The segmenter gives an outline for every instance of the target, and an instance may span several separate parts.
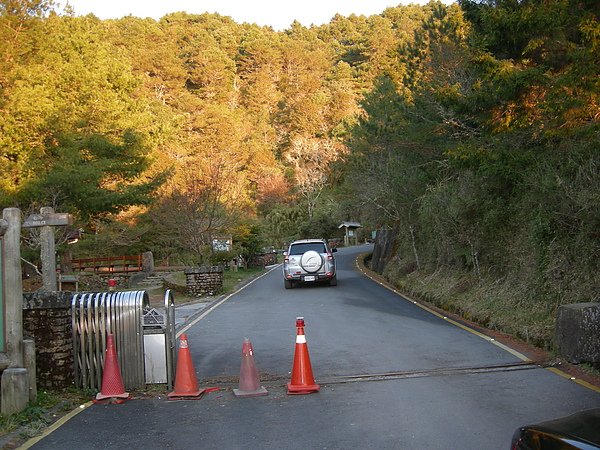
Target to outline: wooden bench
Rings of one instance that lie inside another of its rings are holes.
[[[82,272],[88,270],[93,270],[94,273],[112,273],[135,272],[142,271],[142,255],[135,255],[131,256],[103,257],[71,259],[71,264],[74,271]]]

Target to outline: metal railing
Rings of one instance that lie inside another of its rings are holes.
[[[109,333],[113,334],[122,379],[126,389],[136,389],[144,387],[146,383],[144,361],[144,314],[150,309],[148,296],[146,291],[79,293],[72,297],[72,318],[75,384],[78,388],[100,389],[106,348],[106,338]],[[167,384],[171,387],[173,378],[173,354],[175,346],[174,315],[174,304],[171,292],[167,291],[165,295],[165,317],[163,329],[165,340],[167,372]]]

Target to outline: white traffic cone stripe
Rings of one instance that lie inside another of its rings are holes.
[[[297,335],[296,342],[298,344],[306,344],[306,339],[305,335]]]

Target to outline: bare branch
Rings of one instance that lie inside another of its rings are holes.
[[[30,266],[34,268],[37,274],[41,276],[43,275],[42,273],[36,265],[25,259],[21,257],[21,260]]]

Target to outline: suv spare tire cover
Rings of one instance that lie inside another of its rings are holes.
[[[323,264],[323,259],[321,255],[317,252],[313,250],[309,250],[303,254],[300,259],[300,265],[306,272],[311,273],[315,273],[319,271]]]

